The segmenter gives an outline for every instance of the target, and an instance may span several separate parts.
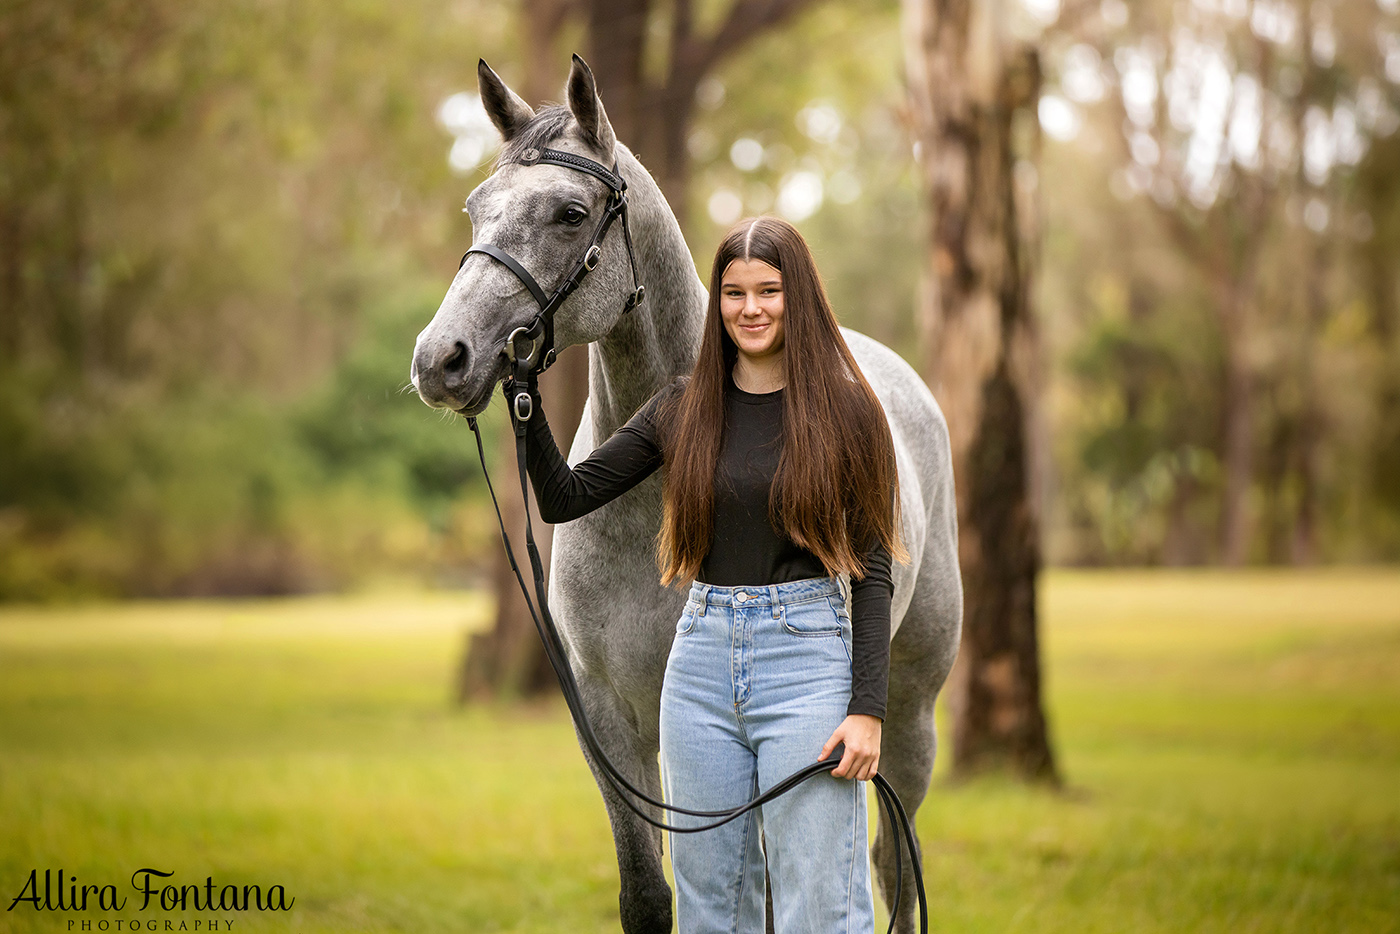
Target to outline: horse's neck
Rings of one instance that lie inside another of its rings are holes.
[[[691,370],[699,346],[706,296],[679,226],[658,186],[631,153],[619,146],[620,170],[628,182],[629,218],[640,275],[647,291],[644,303],[623,316],[606,336],[590,346],[590,410],[595,445],[606,439],[648,399],[675,376]]]

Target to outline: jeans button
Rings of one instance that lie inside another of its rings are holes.
[[[749,598],[748,594],[744,592],[737,593],[736,600],[739,602],[745,602]]]

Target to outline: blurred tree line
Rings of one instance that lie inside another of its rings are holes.
[[[12,0],[0,16],[0,596],[35,597],[90,592],[128,594],[281,592],[343,585],[371,571],[450,569],[482,541],[467,494],[475,477],[466,444],[412,397],[402,395],[413,336],[434,309],[455,248],[469,233],[450,208],[463,194],[443,159],[443,134],[432,118],[438,102],[470,72],[478,42],[505,45],[507,14],[492,4],[82,0]]]
[[[1396,0],[1201,0],[1170,4],[1097,1],[1066,9],[1044,35],[1048,83],[1039,116],[1051,136],[1042,172],[1047,232],[1044,297],[1052,438],[1050,553],[1063,562],[1173,564],[1392,560],[1400,555],[1400,351],[1395,341],[1400,263],[1400,8]]]
[[[509,81],[556,98],[558,79],[542,77],[541,28],[557,74],[587,32],[575,6],[546,0],[252,3],[11,0],[0,12],[0,596],[283,592],[345,586],[390,573],[448,582],[475,575],[497,545],[466,433],[403,392],[414,334],[430,319],[470,233],[460,202],[488,169],[493,142],[445,101],[471,102],[476,58],[488,57]],[[1038,45],[1044,76],[1040,165],[1018,164],[1015,178],[1035,196],[1045,238],[1035,310],[1043,360],[1034,467],[1048,561],[1064,563],[1388,560],[1400,556],[1400,351],[1396,346],[1400,236],[1400,13],[1392,0],[1327,3],[1276,0],[1026,3],[1006,10]],[[923,352],[915,314],[926,225],[912,143],[897,4],[813,2],[689,81],[683,161],[662,149],[678,143],[637,115],[640,158],[673,180],[682,162],[687,235],[702,268],[725,225],[742,214],[779,210],[810,237],[842,320],[918,360]],[[719,28],[728,4],[651,4],[642,28],[666,32],[682,8],[699,36]],[[663,91],[673,70],[662,42],[635,66]]]

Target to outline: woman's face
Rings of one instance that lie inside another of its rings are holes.
[[[736,259],[726,268],[721,281],[720,311],[725,328],[741,354],[754,360],[781,355],[784,345],[783,319],[784,299],[782,276],[777,269],[760,260]]]

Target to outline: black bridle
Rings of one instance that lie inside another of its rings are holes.
[[[555,361],[553,318],[556,311],[599,261],[602,241],[613,222],[620,216],[635,288],[624,304],[624,314],[637,306],[644,298],[627,220],[626,183],[617,172],[584,157],[557,150],[529,148],[514,161],[524,165],[553,164],[590,174],[606,183],[611,191],[604,213],[584,253],[566,279],[548,297],[530,273],[507,252],[491,244],[474,244],[461,259],[476,251],[492,257],[512,271],[530,291],[541,309],[528,325],[513,330],[501,351],[511,364],[511,374],[503,383],[515,435],[518,471],[523,503],[529,502],[526,462],[526,430],[534,409],[530,384]],[[843,749],[839,745],[830,757],[797,771],[750,801],[729,809],[713,811],[689,809],[657,800],[636,787],[607,757],[587,718],[580,692],[549,607],[542,560],[535,542],[528,507],[525,511],[525,533],[538,609],[532,599],[514,554],[487,468],[482,437],[475,416],[465,416],[473,434],[509,561],[585,749],[622,802],[647,823],[671,832],[692,833],[712,829],[737,818],[787,792],[809,778],[839,766]],[[913,866],[922,934],[928,931],[927,902],[916,838],[902,803],[884,776],[877,773],[870,779],[896,831],[893,835],[897,872],[895,890],[890,910],[889,932],[893,932],[902,890],[902,847],[907,840]],[[696,827],[675,827],[651,816],[637,801],[665,811],[711,820]]]
[[[488,255],[505,266],[526,286],[540,309],[528,325],[515,329],[508,337],[503,351],[512,364],[513,374],[523,385],[525,377],[543,372],[557,359],[554,344],[554,314],[601,259],[601,244],[614,221],[620,218],[632,276],[634,289],[624,303],[623,314],[630,312],[644,300],[645,290],[640,281],[628,220],[627,183],[618,172],[616,162],[612,170],[588,158],[564,151],[531,147],[522,151],[511,163],[529,166],[544,164],[555,165],[586,173],[602,181],[611,190],[603,213],[585,250],[569,274],[549,296],[527,269],[504,249],[489,243],[474,244],[462,257],[459,269],[473,252]],[[528,392],[511,399],[512,412],[524,411],[522,421],[528,420],[532,404]],[[517,360],[523,347],[525,356]]]

